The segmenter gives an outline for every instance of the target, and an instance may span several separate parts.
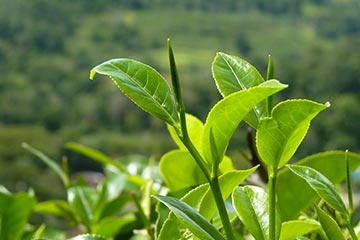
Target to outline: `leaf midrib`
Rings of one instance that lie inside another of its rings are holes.
[[[108,63],[113,66],[116,69],[126,75],[126,77],[127,77],[145,92],[150,98],[154,100],[154,101],[160,108],[161,109],[165,109],[165,111],[164,111],[173,122],[174,125],[177,122],[167,108],[165,107],[166,105],[163,107],[163,105],[166,101],[169,95],[169,93],[166,94],[166,96],[162,102],[161,104],[155,97],[154,98],[156,92],[160,85],[160,82],[158,82],[158,85],[155,91],[154,90],[154,94],[150,94],[152,93],[144,87],[146,86],[149,80],[147,68],[146,71],[146,83],[143,88],[138,81],[133,80],[133,79],[128,73],[128,71],[124,71],[119,67],[113,63],[112,62]],[[126,66],[129,68],[130,66],[129,67],[130,63]],[[109,75],[107,75],[111,78],[114,78]],[[162,77],[161,74],[160,77]],[[169,89],[171,92],[170,88]]]

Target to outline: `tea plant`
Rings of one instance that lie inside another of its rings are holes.
[[[295,165],[288,164],[306,135],[311,122],[319,113],[329,107],[329,103],[324,104],[304,99],[286,100],[274,105],[274,95],[288,87],[274,79],[273,60],[269,57],[266,81],[254,67],[243,59],[222,53],[217,54],[212,65],[212,73],[218,89],[223,97],[210,111],[205,123],[186,112],[173,51],[169,40],[168,47],[172,88],[168,84],[164,77],[150,66],[134,60],[122,58],[109,60],[93,68],[90,74],[90,79],[94,78],[95,74],[101,74],[110,77],[123,93],[141,108],[166,123],[173,138],[179,148],[164,155],[160,161],[160,170],[170,191],[167,196],[153,195],[162,205],[158,204],[158,217],[155,230],[155,239],[242,239],[252,237],[256,239],[285,240],[305,236],[315,239],[319,236],[325,239],[359,239],[354,227],[359,227],[358,219],[354,220],[351,185],[349,174],[360,165],[360,156],[354,153],[338,151],[317,154],[306,158]],[[232,167],[232,160],[226,154],[229,143],[236,129],[243,120],[256,131],[255,143],[256,149],[253,154],[267,170],[267,185],[266,189],[252,185],[239,186],[248,176],[255,172],[259,166],[246,170],[237,170]],[[346,178],[349,206],[345,205],[335,185]],[[184,194],[180,194],[183,189],[192,189]]]
[[[19,203],[12,203],[9,210],[1,215],[7,218],[2,223],[6,230],[0,231],[6,239],[14,240],[19,239],[27,239],[19,234],[18,237],[9,235],[14,232],[23,233],[27,219],[32,211],[39,214],[49,214],[65,219],[74,231],[81,233],[88,233],[88,235],[80,235],[71,240],[84,240],[88,239],[98,240],[117,237],[122,239],[127,238],[153,236],[151,224],[154,220],[153,215],[154,205],[150,200],[150,195],[156,193],[162,189],[158,186],[154,186],[157,180],[155,163],[151,164],[148,160],[144,161],[138,157],[129,158],[128,163],[115,161],[97,150],[75,143],[66,144],[67,149],[74,151],[103,164],[105,174],[103,179],[98,184],[94,186],[87,182],[81,174],[75,178],[71,177],[67,161],[63,161],[63,166],[58,165],[55,161],[25,142],[22,146],[38,157],[59,176],[63,183],[67,193],[67,200],[55,199],[36,203],[35,198],[22,193],[13,196],[20,196],[15,198]],[[45,232],[47,226],[43,225],[30,234],[32,239],[37,239],[36,236],[50,238],[54,237]],[[15,208],[23,203],[21,214],[14,214]],[[55,237],[64,239],[67,233],[61,232]],[[1,194],[0,196],[0,206],[6,208],[7,203],[3,203]],[[6,227],[15,220],[19,221],[11,227]],[[20,216],[24,216],[20,222]],[[131,164],[131,174],[129,169]]]

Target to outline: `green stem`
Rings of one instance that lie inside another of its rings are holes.
[[[276,186],[277,174],[277,170],[272,170],[270,175],[269,176],[268,189],[269,199],[268,197],[269,211],[269,239],[272,240],[276,240]]]
[[[348,196],[349,207],[348,212],[347,227],[351,236],[352,236],[353,240],[357,240],[358,239],[355,232],[353,228],[353,217],[354,213],[353,206],[352,185],[351,184],[350,173],[348,157],[348,150],[346,150],[345,154],[346,172],[346,184],[347,188]]]
[[[348,229],[351,236],[353,240],[358,240],[358,238],[350,221],[348,221],[347,226]]]
[[[180,138],[187,149],[193,157],[198,165],[202,171],[206,178],[209,183],[211,182],[211,178],[208,169],[204,163],[205,162],[200,154],[193,144],[189,137],[188,138],[187,130],[186,130],[184,135],[185,136]]]
[[[168,40],[168,49],[170,64],[170,68],[172,83],[176,99],[177,107],[180,119],[180,129],[174,127],[179,137],[190,153],[193,157],[205,176],[209,184],[215,200],[221,219],[226,235],[228,240],[235,240],[228,215],[226,209],[225,204],[221,192],[218,180],[217,171],[215,167],[216,176],[212,178],[210,175],[210,172],[206,164],[206,162],[199,152],[193,144],[189,136],[187,128],[186,119],[186,112],[181,90],[180,83],[176,66],[175,59],[171,46],[170,40]]]
[[[218,176],[216,176],[211,179],[210,186],[216,203],[219,213],[227,238],[227,240],[235,240],[235,239],[230,221],[228,215],[224,202],[219,184]]]

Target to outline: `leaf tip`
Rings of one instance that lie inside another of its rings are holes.
[[[92,80],[93,80],[95,75],[96,75],[96,70],[92,69],[90,72],[89,79]]]
[[[330,108],[331,104],[328,100],[324,105],[328,108],[329,106]]]

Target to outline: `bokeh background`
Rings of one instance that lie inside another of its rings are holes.
[[[277,98],[307,98],[322,102],[330,101],[332,107],[318,116],[314,122],[309,133],[296,156],[298,158],[311,153],[333,149],[348,150],[360,153],[360,4],[358,0],[155,0],[30,0],[0,0],[0,183],[12,191],[21,191],[33,187],[39,199],[63,197],[65,192],[56,175],[27,151],[21,148],[21,142],[27,142],[60,162],[63,156],[67,156],[72,171],[100,170],[98,164],[65,150],[64,143],[74,141],[95,148],[116,159],[131,154],[140,154],[157,159],[166,151],[174,147],[163,123],[143,112],[121,94],[112,82],[99,76],[93,81],[88,80],[89,72],[92,67],[108,59],[123,57],[136,59],[154,67],[168,79],[169,74],[166,44],[166,39],[171,38],[183,87],[187,111],[205,120],[207,113],[220,98],[211,75],[211,64],[216,52],[224,52],[247,59],[265,75],[268,54],[273,55],[276,78],[290,87]],[[241,151],[246,151],[245,131],[243,126],[236,134],[231,144],[230,155],[241,158]]]

